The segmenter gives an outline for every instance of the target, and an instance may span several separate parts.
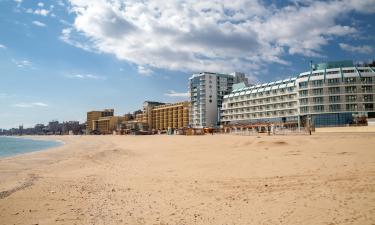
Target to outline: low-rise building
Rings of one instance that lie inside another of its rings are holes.
[[[114,114],[114,109],[106,109],[102,111],[93,111],[87,112],[87,127],[86,129],[88,133],[90,133],[95,130],[94,127],[95,126],[94,121],[99,119],[101,117],[106,117],[113,116]]]

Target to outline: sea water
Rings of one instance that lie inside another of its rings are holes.
[[[63,144],[62,142],[54,141],[35,140],[23,138],[11,137],[0,136],[0,158],[12,156],[20,154],[25,153],[42,150],[50,148],[59,146]]]

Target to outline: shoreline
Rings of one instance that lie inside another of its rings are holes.
[[[43,151],[47,151],[55,149],[64,146],[66,143],[64,141],[57,139],[51,139],[39,138],[39,136],[35,136],[31,135],[29,136],[0,136],[0,138],[3,137],[10,138],[27,140],[31,141],[42,142],[54,143],[54,145],[52,146],[44,147],[29,151],[17,153],[12,155],[5,156],[1,156],[0,154],[0,163],[1,161],[1,160],[30,154]]]

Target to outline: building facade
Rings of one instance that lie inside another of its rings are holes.
[[[192,75],[189,79],[189,84],[191,101],[190,120],[190,126],[195,128],[210,127],[215,127],[219,125],[220,119],[220,109],[222,105],[222,101],[224,96],[231,92],[235,80],[238,82],[247,82],[247,78],[242,73],[224,74],[205,72],[200,73]]]
[[[355,123],[359,123],[365,119],[375,117],[374,113],[375,75],[374,68],[368,67],[355,67],[351,61],[341,61],[313,65],[310,71],[302,73],[298,76],[294,78],[233,90],[232,92],[224,97],[222,108],[222,125],[235,124],[242,124],[271,123],[280,122],[285,123],[289,122],[303,126],[308,122],[317,127],[332,126],[338,126]]]
[[[96,120],[93,121],[93,130],[100,132],[100,134],[111,134],[118,129],[122,122],[126,121],[126,117],[122,116],[107,116],[105,117],[101,117]]]
[[[177,129],[182,128],[187,128],[189,123],[189,102],[182,102],[167,104],[158,102],[154,102],[146,101],[144,104],[144,108],[141,122],[147,123],[149,130],[166,130],[169,128]]]
[[[161,130],[165,130],[169,128],[177,129],[182,128],[187,128],[189,124],[189,106],[190,106],[189,102],[179,102],[177,103],[155,106],[152,110],[151,118],[152,117],[151,129]]]
[[[114,114],[114,109],[106,109],[102,111],[93,111],[87,112],[87,128],[86,126],[87,133],[89,133],[95,130],[94,127],[95,126],[94,121],[99,119],[100,117],[104,117],[113,116]]]

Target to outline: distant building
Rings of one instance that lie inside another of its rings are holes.
[[[233,83],[235,84],[244,82],[243,83],[247,86],[249,86],[250,85],[248,79],[245,74],[246,73],[238,72],[234,72],[230,74],[233,76],[234,76],[234,79]]]
[[[166,130],[169,128],[177,129],[182,128],[187,128],[189,123],[189,102],[167,103],[169,104],[158,102],[145,101],[144,104],[142,119],[138,122],[143,122],[148,124],[149,130],[155,129],[156,130]]]
[[[222,103],[223,96],[229,94],[232,90],[233,84],[241,82],[248,83],[246,76],[242,73],[236,72],[232,74],[224,74],[205,72],[203,72],[198,74],[194,74],[189,78],[189,82],[191,98],[190,125],[197,128],[204,127],[215,127],[219,125],[220,119],[220,110]]]
[[[87,129],[86,127],[87,133],[89,133],[95,130],[94,127],[94,121],[99,119],[101,117],[105,117],[114,116],[114,109],[106,109],[102,111],[93,111],[87,112]]]
[[[111,134],[119,128],[120,124],[124,121],[126,121],[126,118],[122,116],[107,116],[105,117],[100,117],[96,120],[93,120],[93,130],[96,131],[100,132],[100,134]]]

